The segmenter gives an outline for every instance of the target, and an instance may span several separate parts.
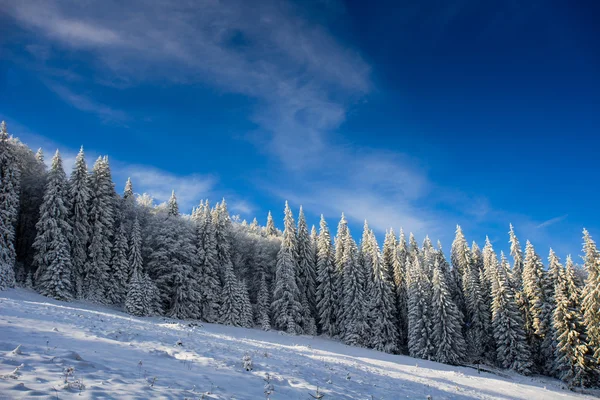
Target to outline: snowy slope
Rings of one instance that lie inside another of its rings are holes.
[[[416,359],[347,346],[331,340],[303,336],[295,337],[277,333],[207,324],[193,327],[187,322],[156,318],[136,318],[108,308],[82,303],[64,303],[48,299],[22,288],[0,292],[0,398],[83,398],[264,399],[265,374],[271,374],[274,391],[270,399],[311,399],[318,385],[325,394],[324,399],[425,399],[429,396],[433,399],[592,399],[592,394],[576,394],[563,389],[560,381],[538,377],[530,378],[504,372],[500,376]],[[253,359],[254,369],[247,373],[241,363],[245,354]],[[67,377],[71,387],[65,388],[65,370],[74,367],[72,375]],[[77,388],[77,381],[82,382],[85,388]],[[12,352],[20,344],[20,351]]]

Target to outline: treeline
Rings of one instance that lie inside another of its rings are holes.
[[[41,150],[35,154],[17,139],[10,137],[3,122],[0,131],[0,289],[20,284],[59,300],[81,299],[120,306],[135,316],[161,315],[238,326],[281,330],[292,334],[327,335],[353,345],[452,364],[483,363],[517,371],[523,374],[538,373],[561,378],[571,387],[598,385],[600,358],[600,253],[588,232],[584,230],[583,269],[567,257],[565,266],[551,249],[547,269],[529,241],[523,251],[511,225],[509,234],[511,263],[504,254],[497,255],[488,239],[481,250],[474,241],[470,246],[458,226],[448,262],[439,242],[435,247],[427,236],[420,247],[413,236],[389,230],[381,247],[366,221],[360,242],[355,241],[342,214],[333,241],[326,220],[321,216],[320,227],[309,230],[301,207],[296,225],[291,208],[285,204],[283,233],[276,229],[270,212],[264,228],[255,219],[249,224],[229,215],[225,200],[212,206],[205,200],[188,215],[181,215],[174,192],[165,204],[155,205],[149,194],[135,195],[132,182],[128,179],[122,197],[116,193],[107,156],[98,158],[89,172],[82,147],[70,176],[66,176],[58,150],[54,156],[47,172]]]

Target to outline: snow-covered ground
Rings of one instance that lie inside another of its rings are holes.
[[[279,333],[157,318],[136,318],[109,308],[83,303],[66,303],[50,300],[24,288],[0,292],[0,398],[38,398],[61,399],[73,398],[138,399],[159,398],[188,399],[265,399],[265,375],[270,374],[273,391],[270,398],[274,400],[312,399],[318,386],[327,399],[430,399],[591,399],[596,392],[576,394],[565,389],[559,381],[541,377],[524,377],[503,371],[498,375],[400,356],[347,346],[332,340],[303,336],[290,336]],[[247,355],[253,360],[253,369],[247,372],[243,367],[243,358]]]

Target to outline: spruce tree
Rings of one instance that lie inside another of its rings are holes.
[[[482,362],[485,358],[487,344],[490,318],[489,311],[489,304],[486,303],[480,279],[481,257],[478,247],[474,247],[478,254],[473,254],[469,248],[468,262],[464,267],[462,277],[463,290],[465,301],[466,314],[465,318],[466,326],[465,332],[468,351],[470,359],[475,362]]]
[[[395,302],[395,298],[392,280],[390,273],[383,264],[382,256],[374,234],[371,231],[371,264],[372,268],[369,285],[368,297],[370,301],[369,306],[369,319],[371,323],[371,327],[369,341],[369,345],[376,350],[388,352],[395,352],[397,349],[398,338],[397,333],[396,322],[394,318]]]
[[[320,225],[320,229],[317,246],[317,300],[318,317],[320,332],[331,337],[335,336],[335,315],[333,315],[333,305],[336,300],[334,296],[335,275],[334,252],[328,227],[323,215],[321,215]]]
[[[88,211],[91,197],[90,180],[83,147],[81,147],[76,159],[69,181],[68,189],[69,205],[70,206],[69,215],[70,222],[73,232],[70,243],[71,249],[71,256],[73,267],[73,276],[75,292],[77,298],[82,298],[83,294],[83,283],[85,279],[85,267],[87,259],[87,253],[90,230]]]
[[[110,283],[108,276],[108,271],[111,254],[111,245],[114,221],[114,211],[115,193],[107,157],[99,157],[94,166],[90,181],[91,195],[89,215],[90,221],[90,235],[87,261],[85,265],[84,297],[89,300],[99,302],[104,302],[106,285]]]
[[[511,369],[526,375],[531,373],[532,364],[531,359],[531,355],[527,341],[520,312],[515,302],[514,295],[506,270],[499,264],[494,252],[487,254],[491,277],[493,282],[492,295],[492,321],[497,352],[497,361],[504,368]]]
[[[313,314],[316,308],[316,267],[312,244],[302,207],[301,206],[298,219],[297,242],[297,259],[299,283],[299,288],[302,300],[302,309],[303,319],[302,326],[305,331],[311,330],[315,323]],[[307,329],[310,325],[311,329]]]
[[[36,283],[41,294],[60,300],[70,300],[73,296],[73,290],[71,278],[72,268],[69,241],[72,233],[68,217],[68,195],[67,180],[58,149],[52,160],[52,166],[48,178],[46,190],[40,212],[41,217],[36,226],[37,230],[37,235],[33,246],[35,250],[34,262],[38,269],[36,275]]]
[[[559,269],[557,283],[555,289],[555,295],[556,307],[553,313],[553,320],[554,334],[557,345],[555,351],[556,360],[555,365],[559,378],[568,384],[570,388],[588,386],[592,377],[589,350],[585,341],[585,329],[581,312],[581,292],[575,282],[575,272],[572,260],[568,256],[565,270]]]
[[[531,323],[531,326],[526,326],[530,348],[533,354],[535,364],[540,371],[544,371],[547,354],[543,354],[542,349],[542,344],[547,335],[551,333],[548,324],[549,320],[548,316],[549,310],[548,294],[547,282],[543,265],[541,259],[537,254],[532,244],[527,240],[523,270],[523,293],[529,307],[527,311],[528,319]]]
[[[393,271],[394,269],[393,277],[396,296],[396,312],[398,327],[399,349],[403,351],[407,349],[408,330],[408,304],[407,279],[407,266],[409,258],[408,249],[404,233],[401,228],[397,247],[394,256]]]
[[[127,293],[127,284],[130,272],[127,253],[128,247],[126,234],[124,224],[121,223],[115,235],[115,241],[112,250],[112,257],[108,273],[109,278],[113,284],[107,285],[106,297],[109,304],[122,304],[125,300]]]
[[[278,232],[275,226],[273,218],[271,213],[270,211],[268,212],[267,223],[265,228],[266,234],[267,236],[272,237],[278,236]]]
[[[584,229],[583,234],[584,243],[583,247],[584,255],[584,267],[587,273],[587,277],[585,281],[585,285],[582,292],[582,303],[583,321],[586,328],[587,342],[596,364],[596,368],[600,367],[600,254],[594,241],[588,231]]]
[[[431,359],[435,355],[435,351],[433,341],[433,328],[431,318],[431,310],[432,290],[431,283],[426,272],[422,267],[420,257],[416,254],[411,256],[412,258],[408,268],[408,349],[411,357],[427,359]]]
[[[522,291],[523,283],[523,255],[521,247],[518,238],[517,238],[512,224],[510,224],[509,236],[510,250],[510,254],[514,261],[511,274],[510,276],[513,289],[519,293]]]
[[[138,268],[134,268],[128,286],[125,304],[125,308],[128,313],[137,316],[146,316],[146,310],[143,286],[143,281],[140,276],[140,272]]]
[[[175,194],[175,192],[173,189],[171,196],[168,201],[167,206],[167,213],[171,216],[179,216],[179,208]]]
[[[261,273],[259,288],[259,291],[257,297],[256,313],[255,314],[256,318],[256,322],[263,330],[267,331],[271,329],[270,316],[269,317],[270,306],[271,302],[270,301],[269,290],[266,279],[265,274]]]
[[[332,312],[335,317],[336,324],[335,329],[336,335],[343,337],[344,333],[343,331],[344,327],[342,322],[344,295],[343,291],[344,287],[343,279],[344,257],[347,252],[346,245],[348,242],[346,238],[349,236],[349,231],[347,221],[343,212],[338,224],[336,237],[334,239],[334,243],[335,255],[334,259],[335,271],[334,278],[335,282],[333,286],[335,302],[333,304],[334,308]]]
[[[207,322],[216,322],[218,317],[219,302],[220,294],[220,284],[218,272],[218,263],[216,247],[216,232],[208,201],[198,212],[199,219],[196,223],[196,238],[199,267],[198,282],[200,289],[200,317]]]
[[[221,299],[219,309],[219,323],[234,326],[242,326],[244,321],[243,314],[242,293],[241,295],[240,285],[234,273],[232,264],[228,262],[225,266],[223,277],[223,286],[221,292]]]
[[[135,217],[132,228],[131,236],[129,244],[128,265],[131,271],[131,275],[127,288],[127,292],[125,306],[128,313],[137,316],[145,316],[148,308],[146,304],[147,300],[144,295],[143,278],[143,262],[141,253],[142,243],[141,231],[139,221]]]
[[[286,200],[283,238],[280,249],[277,256],[277,263],[272,308],[273,317],[276,328],[287,332],[291,334],[298,334],[302,333],[302,306],[301,302],[302,298],[300,291],[297,285],[297,247],[295,225],[291,209]]]
[[[396,236],[392,227],[386,234],[384,240],[382,251],[382,260],[383,266],[388,272],[386,273],[391,277],[393,282],[394,270],[394,265],[396,248],[398,244]]]
[[[247,286],[244,280],[239,282],[240,286],[241,306],[242,304],[241,311],[242,312],[241,319],[241,326],[247,328],[252,328],[254,324],[253,321],[253,317],[252,304],[251,304]]]
[[[5,122],[3,120],[0,124],[0,291],[15,286],[15,275],[14,270],[16,257],[15,242],[16,238],[15,231],[19,210],[20,171],[18,167],[14,150],[11,145]]]
[[[233,265],[231,257],[231,220],[227,209],[227,205],[224,198],[221,203],[216,204],[211,214],[215,233],[215,241],[216,257],[218,269],[218,273],[222,282],[222,287],[225,284],[224,279],[225,269],[231,266],[233,272]]]
[[[453,288],[450,285],[450,290],[454,289],[453,298],[460,311],[470,319],[470,311],[467,306],[465,296],[469,296],[465,289],[465,280],[468,279],[471,274],[471,255],[469,246],[463,233],[461,227],[457,224],[455,238],[452,244],[451,251],[452,276],[454,281]]]
[[[365,296],[363,279],[361,267],[358,262],[358,249],[356,244],[350,234],[345,236],[344,253],[341,260],[343,275],[343,291],[341,323],[343,327],[343,339],[346,344],[353,345],[361,345],[366,344],[366,339],[367,324],[365,312],[367,306],[367,302]]]
[[[456,365],[460,364],[464,358],[466,346],[462,333],[462,316],[458,308],[454,302],[448,289],[447,278],[440,267],[439,259],[436,259],[434,266],[433,282],[433,295],[431,307],[431,312],[433,324],[432,329],[432,339],[435,349],[434,359],[439,362]]]

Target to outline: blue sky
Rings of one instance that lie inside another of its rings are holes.
[[[556,1],[403,1],[398,2],[257,0],[143,1],[120,1],[0,0],[0,117],[6,120],[10,131],[35,148],[41,146],[49,153],[58,147],[68,160],[84,144],[90,165],[99,154],[109,154],[119,192],[130,175],[137,192],[149,192],[162,201],[175,189],[184,209],[207,197],[215,201],[225,196],[233,212],[250,219],[256,215],[263,224],[267,211],[272,209],[280,227],[285,199],[296,209],[303,204],[310,223],[317,223],[319,214],[324,213],[333,231],[343,210],[358,237],[365,217],[381,239],[387,227],[414,232],[420,242],[426,233],[449,249],[456,224],[461,224],[468,238],[482,245],[487,233],[498,251],[508,249],[508,224],[512,222],[523,245],[529,238],[544,258],[550,245],[562,256],[579,253],[583,226],[600,240],[598,152],[600,141],[600,57],[597,42],[600,32],[592,17],[600,10]]]

